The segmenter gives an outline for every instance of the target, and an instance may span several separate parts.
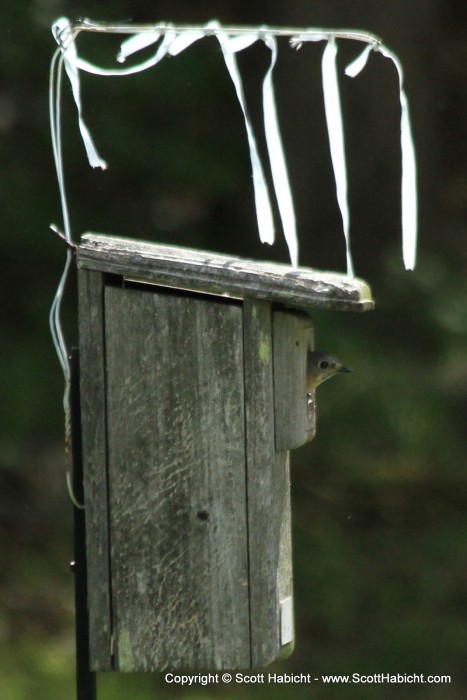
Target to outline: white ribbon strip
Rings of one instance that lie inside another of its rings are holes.
[[[356,77],[361,71],[365,66],[368,60],[371,51],[375,48],[373,45],[369,44],[345,69],[345,74],[350,77]]]
[[[145,61],[129,68],[117,69],[102,68],[80,58],[75,45],[73,30],[68,19],[62,17],[54,23],[52,30],[55,38],[59,45],[70,81],[78,113],[79,126],[90,164],[94,167],[106,168],[107,164],[99,155],[83,118],[80,91],[79,70],[98,75],[112,76],[127,75],[142,71],[155,65],[167,54],[175,56],[197,40],[205,36],[205,31],[184,32],[178,35],[174,29],[168,28],[154,55]],[[259,32],[252,32],[244,35],[229,37],[221,31],[216,31],[230,75],[235,87],[244,116],[250,152],[256,207],[261,242],[274,243],[274,222],[267,184],[260,158],[256,141],[247,110],[242,83],[235,56],[236,52],[246,48],[259,39]],[[279,208],[284,224],[284,230],[293,264],[297,264],[297,245],[292,200],[277,119],[271,73],[277,54],[274,40],[269,38],[266,42],[272,53],[271,66],[263,83],[263,97],[265,105],[265,129]],[[160,36],[159,31],[134,35],[122,43],[118,58],[123,63],[132,54],[157,42]],[[212,22],[210,28],[220,29],[218,23]]]
[[[52,28],[53,34],[62,51],[66,71],[69,78],[75,103],[77,108],[79,127],[90,165],[94,168],[99,166],[102,170],[107,168],[107,163],[99,156],[90,133],[83,119],[80,91],[80,83],[78,69],[78,58],[72,30],[69,22],[66,18],[62,18],[56,21]]]
[[[249,116],[235,54],[261,39],[271,51],[271,63],[263,82],[264,125],[274,187],[286,240],[293,266],[298,264],[298,247],[294,209],[275,103],[272,74],[277,58],[276,37],[264,27],[233,35],[225,32],[218,22],[214,21],[201,28],[177,30],[171,25],[132,35],[122,43],[117,59],[121,64],[134,53],[150,46],[163,37],[153,56],[138,64],[127,68],[113,69],[102,68],[80,58],[75,45],[75,38],[80,29],[73,28],[68,19],[62,17],[54,23],[52,30],[60,49],[78,112],[79,127],[91,167],[107,168],[107,162],[100,157],[83,117],[80,91],[79,70],[103,76],[117,76],[134,74],[156,65],[166,55],[176,56],[201,37],[212,34],[217,37],[244,116],[250,153],[258,227],[261,241],[269,243],[274,242],[274,222],[267,184],[254,133]],[[403,71],[397,56],[372,35],[349,31],[310,30],[306,33],[294,35],[290,44],[298,49],[304,41],[327,41],[322,62],[323,90],[326,116],[338,204],[341,212],[346,243],[347,272],[353,274],[349,235],[350,221],[348,202],[344,133],[336,63],[336,36],[368,42],[364,50],[346,69],[346,74],[354,78],[365,66],[371,50],[377,50],[394,63],[399,74],[401,113],[403,259],[407,269],[414,269],[416,258],[417,214],[416,164],[407,97],[403,88]],[[55,111],[57,122],[55,126],[56,146],[59,150],[59,107]],[[61,63],[58,63],[57,84],[60,79]],[[59,178],[63,190],[63,172]],[[65,233],[70,239],[69,226]],[[62,162],[60,153],[57,161]]]
[[[50,122],[52,144],[63,216],[64,236],[66,240],[71,242],[71,236],[64,180],[61,150],[60,121],[60,103],[63,56],[58,48],[52,59],[50,70],[49,102]],[[49,324],[52,338],[64,376],[64,389],[63,402],[65,421],[65,442],[67,449],[71,441],[71,421],[70,390],[71,374],[68,359],[68,353],[60,319],[60,310],[66,281],[73,258],[70,248],[68,247],[65,265],[52,304],[49,315]]]
[[[401,146],[402,168],[402,182],[401,187],[402,209],[403,257],[406,270],[413,270],[416,263],[418,206],[417,185],[416,157],[410,119],[408,100],[403,86],[404,82],[402,66],[397,56],[382,44],[378,50],[387,58],[393,62],[398,72],[399,80],[401,111]]]
[[[186,40],[187,36],[178,37],[174,29],[168,29],[154,55],[141,63],[127,68],[102,68],[79,57],[77,51],[72,34],[71,26],[68,19],[62,18],[54,24],[52,29],[58,43],[65,57],[65,61],[69,61],[74,69],[79,69],[92,74],[103,76],[124,76],[141,72],[157,64],[169,53],[175,55],[172,51],[172,45],[176,48],[178,39]],[[134,45],[130,45],[130,40],[142,35],[135,35],[123,43],[117,58],[120,62],[124,62],[128,56],[145,47],[135,41]],[[201,34],[195,38],[191,37],[188,45],[202,36]],[[151,35],[152,41],[146,44],[147,47],[158,39]],[[57,32],[55,28],[60,24],[63,28]],[[67,39],[68,35],[72,39]],[[72,47],[71,52],[68,50]]]
[[[155,32],[134,34],[121,43],[120,51],[117,57],[117,62],[122,63],[131,55],[136,52],[148,47],[157,42],[160,37],[161,33],[159,30],[153,31]]]
[[[176,56],[195,42],[204,37],[204,32],[198,31],[197,32],[187,33],[181,34],[177,36],[171,44],[169,48],[169,54],[172,56]]]
[[[262,39],[271,51],[271,63],[263,82],[263,108],[265,132],[275,192],[284,233],[292,265],[298,267],[298,243],[294,205],[292,195],[277,113],[273,82],[273,71],[277,58],[277,41],[275,37],[265,34]]]
[[[68,356],[68,352],[61,324],[60,311],[66,282],[73,259],[72,249],[68,246],[65,265],[53,300],[49,315],[49,324],[52,338],[64,375],[64,383],[63,404],[65,424],[66,483],[71,500],[75,506],[80,509],[85,508],[75,497],[73,490],[71,475],[72,468],[70,458],[72,436],[71,431],[71,407],[70,403],[71,381],[71,371]],[[49,104],[51,134],[53,151],[63,215],[64,237],[71,244],[71,234],[65,187],[61,148],[60,115],[62,67],[65,59],[62,51],[58,48],[52,59],[50,71]],[[50,226],[53,230],[57,231],[56,227]],[[79,83],[78,85],[78,99],[79,97]]]
[[[122,63],[131,55],[153,44],[159,39],[161,32],[158,31],[153,33],[142,33],[133,35],[124,41],[121,45],[120,51],[116,59]],[[204,32],[200,31],[186,32],[182,34],[176,34],[176,31],[172,30],[167,53],[173,56],[177,55],[190,46],[191,44],[205,36]],[[146,65],[146,62],[137,66],[138,70],[143,70],[153,65],[153,59],[149,59],[150,65]]]
[[[373,36],[350,31],[342,33],[342,38],[363,40],[368,42],[367,46],[344,71],[349,77],[356,77],[365,66],[372,50],[381,52],[384,56],[392,61],[398,71],[401,109],[401,145],[402,167],[401,198],[402,220],[402,244],[404,265],[407,270],[413,270],[416,262],[417,238],[417,178],[416,157],[411,126],[408,100],[404,88],[403,71],[401,63],[396,55]],[[326,111],[329,135],[335,146],[331,145],[331,153],[338,192],[338,198],[345,229],[345,221],[348,216],[346,189],[346,182],[343,178],[345,159],[344,150],[339,154],[339,141],[343,144],[342,118],[335,65],[335,52],[328,46],[336,41],[334,36],[330,38],[318,30],[313,36],[298,34],[292,37],[290,42],[293,47],[300,48],[303,42],[328,39],[327,49],[323,58],[323,87],[325,95],[325,105],[327,104],[331,113],[335,103],[335,116],[329,122],[327,106]],[[350,252],[348,248],[348,268]]]
[[[143,71],[157,64],[168,53],[175,55],[195,41],[203,36],[203,32],[195,32],[178,36],[175,31],[169,28],[153,56],[139,64],[128,68],[118,69],[112,69],[102,68],[82,59],[78,55],[70,22],[67,18],[61,18],[52,25],[52,32],[62,52],[66,71],[69,78],[78,114],[79,126],[89,163],[93,167],[107,168],[107,162],[100,157],[83,117],[80,90],[79,70],[102,76],[121,76],[133,74]],[[135,35],[123,43],[117,60],[124,62],[129,55],[156,42],[159,36],[154,33],[150,35]]]
[[[258,40],[259,36],[257,32],[245,36],[230,37],[220,30],[220,26],[217,22],[213,22],[209,25],[217,30],[216,35],[222,50],[226,66],[234,85],[239,103],[243,112],[249,147],[253,181],[255,202],[260,239],[264,243],[272,244],[274,240],[274,223],[271,204],[266,180],[261,162],[253,129],[248,115],[242,82],[236,59],[235,53],[248,47]]]
[[[176,38],[176,32],[169,29],[163,38],[154,55],[141,63],[128,68],[112,69],[102,68],[80,58],[78,58],[77,65],[78,68],[92,74],[103,76],[125,76],[135,74],[154,66],[162,60],[167,55],[172,44]]]
[[[261,37],[271,51],[271,63],[263,82],[263,101],[265,132],[274,185],[285,236],[293,266],[298,265],[298,245],[294,209],[284,153],[277,116],[272,77],[272,73],[277,57],[277,43],[275,38],[261,32]],[[224,54],[226,65],[235,87],[245,120],[255,189],[255,199],[260,237],[263,242],[272,243],[274,239],[274,230],[272,210],[263,169],[259,155],[256,141],[246,105],[241,78],[234,54],[249,47],[260,38],[260,31],[238,36],[228,36],[220,30],[220,24],[211,21],[209,29],[215,29]],[[122,43],[118,61],[122,62],[130,55],[156,42],[159,35],[143,33],[131,37]],[[178,35],[169,45],[168,54],[175,56],[196,41],[206,35],[204,31],[199,30]]]
[[[347,274],[354,275],[352,259],[350,250],[349,229],[350,220],[348,203],[347,176],[343,123],[336,63],[337,45],[333,36],[327,42],[322,61],[322,73],[324,101],[331,156],[336,186],[337,198],[342,217],[346,248]]]
[[[401,141],[402,175],[401,189],[402,229],[403,240],[402,241],[404,266],[408,270],[413,270],[416,263],[417,237],[417,183],[416,158],[410,120],[408,100],[403,87],[403,69],[398,57],[390,50],[382,44],[375,47],[369,46],[345,69],[345,73],[351,77],[355,77],[365,66],[371,49],[377,50],[393,62],[398,71],[401,109]]]

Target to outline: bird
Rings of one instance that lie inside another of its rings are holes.
[[[310,393],[315,390],[317,386],[338,373],[349,373],[354,371],[346,366],[334,356],[324,353],[310,350],[307,354],[306,371],[306,378],[307,392]]]

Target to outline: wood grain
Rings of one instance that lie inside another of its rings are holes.
[[[222,668],[249,667],[250,660],[247,535],[246,520],[242,313],[240,304],[132,289],[106,288],[106,331],[109,445],[110,513],[112,552],[112,580],[116,667],[121,670],[160,670],[164,668]]]
[[[314,346],[312,321],[308,316],[299,312],[283,311],[275,310],[273,314],[274,381],[275,431],[276,450],[292,450],[313,439],[316,429],[316,418],[314,396],[307,395],[306,382],[306,360],[308,350],[312,350]]]
[[[176,288],[230,296],[236,298],[257,298],[304,308],[328,308],[347,311],[365,311],[374,307],[369,286],[363,280],[342,274],[322,272],[311,269],[250,260],[172,246],[165,246],[124,238],[89,233],[84,235],[77,251],[78,266],[124,276],[142,282],[149,282]]]
[[[104,327],[104,285],[103,276],[97,272],[81,270],[78,276],[79,288],[80,376],[83,464],[88,581],[89,637],[91,666],[92,670],[108,670],[112,669],[111,649],[112,615],[111,611],[108,515],[107,439],[106,393]]]
[[[359,311],[373,308],[369,286],[355,278],[106,236],[87,234],[77,252],[79,272],[81,385],[87,541],[91,660],[93,670],[150,671],[165,669],[210,669],[262,667],[291,652],[293,645],[293,609],[289,451],[313,438],[315,430],[315,402],[307,400],[305,377],[306,352],[313,347],[313,329],[309,316],[301,312],[314,307]]]
[[[292,594],[291,542],[290,537],[290,500],[288,455],[286,451],[276,452],[274,442],[273,352],[272,341],[272,316],[271,305],[264,301],[246,299],[244,305],[244,345],[247,465],[248,521],[250,574],[251,660],[252,667],[261,667],[269,664],[284,653],[280,632],[280,607],[282,597]]]

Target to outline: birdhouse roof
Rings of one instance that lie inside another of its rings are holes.
[[[314,269],[260,261],[175,246],[162,245],[126,238],[86,232],[77,248],[78,267],[85,269],[120,275],[126,280],[240,299],[257,298],[305,309],[314,308],[325,308],[344,311],[370,311],[374,306],[370,287],[363,280],[343,274],[318,271]]]

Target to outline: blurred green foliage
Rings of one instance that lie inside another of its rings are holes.
[[[332,381],[318,391],[318,437],[293,455],[293,507],[297,641],[293,657],[277,666],[284,673],[451,673],[452,686],[289,686],[287,696],[326,698],[457,698],[466,695],[467,591],[467,493],[465,424],[467,411],[467,304],[465,218],[467,209],[466,60],[467,10],[436,0],[382,4],[378,0],[294,2],[273,9],[266,3],[201,2],[195,10],[187,4],[103,1],[99,3],[36,0],[1,5],[0,124],[1,285],[0,522],[0,682],[2,696],[10,700],[74,697],[72,581],[67,569],[71,550],[71,514],[63,479],[61,375],[48,332],[48,312],[64,260],[63,244],[48,231],[50,221],[62,224],[48,129],[47,70],[54,47],[48,26],[60,14],[110,19],[201,21],[216,17],[225,22],[365,27],[383,36],[404,62],[419,162],[421,235],[418,266],[413,274],[403,271],[399,246],[400,214],[397,87],[392,69],[376,56],[357,82],[342,81],[349,163],[353,246],[357,273],[371,283],[378,306],[365,315],[314,313],[317,347],[337,354],[357,372]],[[205,41],[143,75],[120,79],[83,78],[85,117],[110,170],[93,173],[86,164],[69,89],[65,82],[63,126],[67,188],[75,238],[88,229],[269,259],[287,260],[283,240],[264,250],[257,241],[247,148],[238,105],[214,42]],[[302,264],[344,270],[344,249],[328,155],[319,82],[320,46],[293,55],[284,48],[276,75],[278,101],[298,215]],[[99,699],[183,697],[199,700],[209,697],[284,697],[281,686],[198,687],[187,691],[165,685],[162,676],[99,675]],[[260,124],[259,82],[265,55],[260,48],[241,59],[252,117]],[[81,48],[89,57],[110,65],[116,52],[116,39],[85,37]],[[76,343],[76,298],[72,275],[64,308],[64,324],[69,344]]]

